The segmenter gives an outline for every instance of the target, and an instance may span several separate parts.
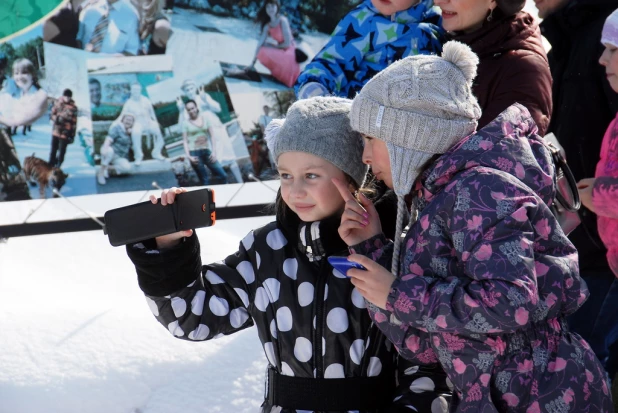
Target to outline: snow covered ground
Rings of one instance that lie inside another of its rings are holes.
[[[101,231],[17,238],[0,245],[0,385],[0,413],[127,413],[256,412],[262,400],[266,361],[254,328],[210,342],[192,343],[176,339],[156,321],[137,285],[135,271],[123,248],[112,248]],[[239,241],[249,230],[272,220],[267,217],[220,221],[213,227],[199,230],[204,263],[221,259],[236,249]]]

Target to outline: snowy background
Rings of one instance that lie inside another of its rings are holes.
[[[254,328],[212,342],[192,343],[176,339],[154,319],[137,284],[135,272],[123,248],[112,248],[101,231],[16,238],[0,243],[0,403],[0,413],[129,413],[256,412],[262,401],[266,361]],[[251,229],[269,222],[271,217],[218,221],[215,227],[198,230],[204,263],[221,259],[235,250],[240,239]],[[273,192],[257,183],[216,188],[218,205],[226,204],[233,198],[233,204],[260,202],[275,197]],[[147,193],[126,193],[70,198],[74,204],[96,215],[110,208],[140,201]],[[85,214],[62,199],[50,200],[29,218],[31,222],[55,219],[82,218]],[[0,224],[20,222],[42,203],[36,200],[0,205]],[[35,124],[29,142],[16,142],[21,153],[39,144],[34,132],[49,125]],[[175,65],[183,75],[194,75],[197,65]],[[80,167],[71,150],[67,160],[67,169]],[[70,66],[67,75],[78,71]],[[177,31],[175,41],[182,40]]]

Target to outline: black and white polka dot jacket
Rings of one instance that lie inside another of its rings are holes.
[[[269,363],[279,374],[308,378],[333,378],[393,375],[396,351],[372,323],[363,298],[346,277],[332,268],[324,257],[331,255],[347,255],[347,248],[336,232],[340,218],[334,217],[320,222],[306,224],[296,219],[284,226],[281,219],[250,232],[240,243],[238,251],[219,262],[202,266],[199,241],[195,234],[173,249],[158,251],[154,240],[127,246],[127,252],[136,267],[139,283],[157,320],[178,338],[193,341],[210,340],[255,325]],[[398,394],[393,394],[402,408],[415,402],[408,400],[409,385],[400,380]],[[265,401],[261,412],[288,412]],[[387,411],[401,411],[394,407]]]

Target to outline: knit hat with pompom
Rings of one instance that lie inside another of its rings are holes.
[[[476,130],[477,122],[481,115],[481,110],[471,90],[473,80],[476,76],[479,59],[466,44],[454,41],[444,44],[442,56],[428,55],[419,55],[408,57],[392,64],[372,78],[362,89],[353,101],[350,116],[352,129],[365,135],[385,141],[389,152],[393,182],[393,188],[399,199],[397,234],[401,234],[401,223],[405,209],[403,197],[410,193],[415,180],[428,160],[436,154],[442,154],[456,143]],[[399,257],[395,254],[393,262]]]

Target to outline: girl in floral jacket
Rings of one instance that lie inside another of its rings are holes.
[[[608,412],[613,410],[604,371],[585,340],[569,331],[564,317],[574,312],[587,299],[587,289],[578,274],[577,253],[548,208],[554,194],[554,165],[527,109],[516,103],[483,129],[474,133],[481,112],[470,90],[479,60],[466,45],[451,41],[444,46],[443,56],[413,56],[394,64],[369,81],[352,103],[351,126],[365,136],[364,162],[399,195],[398,222],[402,222],[406,206],[404,196],[411,195],[411,221],[404,239],[396,237],[394,243],[381,236],[379,220],[368,201],[362,207],[341,190],[346,206],[339,232],[354,254],[349,259],[363,265],[367,270],[349,270],[354,285],[370,303],[370,316],[405,357],[421,366],[440,365],[446,372],[454,388],[452,412],[523,412],[527,413]],[[363,220],[364,209],[370,217]],[[384,267],[393,264],[389,273]]]

